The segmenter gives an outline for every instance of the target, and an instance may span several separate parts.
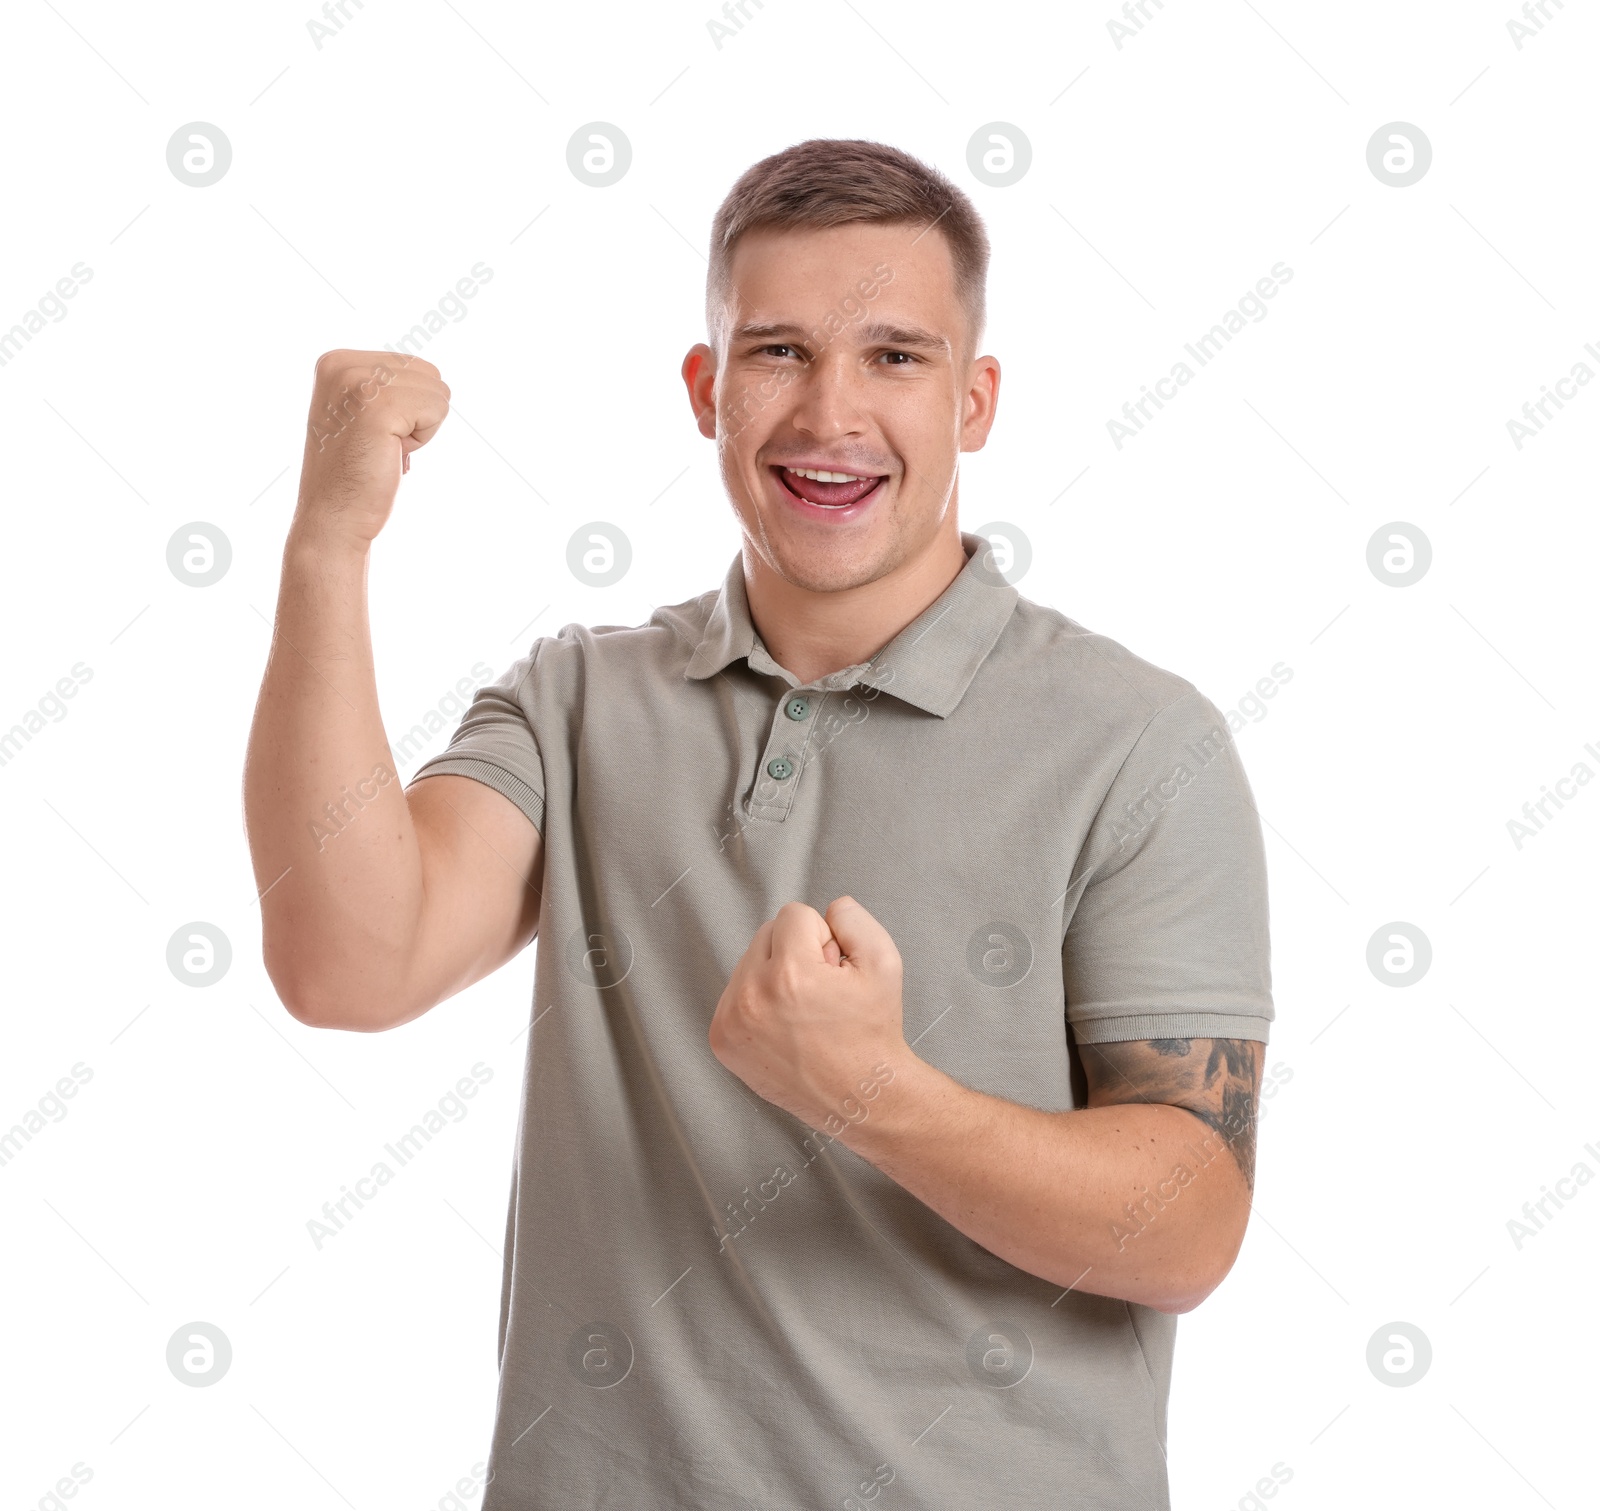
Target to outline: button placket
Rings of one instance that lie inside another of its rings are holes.
[[[749,805],[750,817],[783,822],[792,809],[819,712],[828,695],[823,692],[790,690],[774,708]]]

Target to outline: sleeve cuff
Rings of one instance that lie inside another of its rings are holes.
[[[1270,1018],[1258,1015],[1229,1012],[1192,1011],[1181,1013],[1140,1014],[1069,1020],[1069,1025],[1077,1042],[1091,1044],[1170,1038],[1237,1038],[1269,1043]]]
[[[544,798],[523,779],[505,768],[476,758],[443,754],[428,761],[414,774],[406,789],[425,776],[444,774],[456,774],[482,782],[504,795],[522,810],[542,835],[544,816]]]

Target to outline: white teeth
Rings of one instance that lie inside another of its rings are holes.
[[[787,471],[806,478],[827,483],[841,483],[865,480],[864,477],[836,472],[822,471],[801,468],[785,467]]]

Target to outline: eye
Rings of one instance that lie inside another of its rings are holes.
[[[794,348],[786,343],[778,343],[761,347],[756,350],[758,355],[780,352],[794,353]]]
[[[906,366],[915,363],[918,359],[913,355],[909,353],[901,351],[892,351],[881,354],[887,357],[901,357],[906,359]],[[902,365],[897,362],[890,365]]]

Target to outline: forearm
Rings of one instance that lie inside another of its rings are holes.
[[[1225,1138],[1180,1107],[1128,1104],[1049,1113],[974,1091],[909,1053],[860,1119],[839,1138],[974,1241],[1006,1261],[1053,1283],[1175,1312],[1191,1309],[1221,1281],[1237,1254],[1249,1208],[1249,1189]]]
[[[248,745],[244,783],[245,820],[262,910],[265,967],[287,1006],[308,1020],[362,1027],[362,1003],[393,1003],[423,901],[421,860],[412,818],[393,762],[379,711],[367,614],[366,548],[293,529],[286,544],[274,634]]]

